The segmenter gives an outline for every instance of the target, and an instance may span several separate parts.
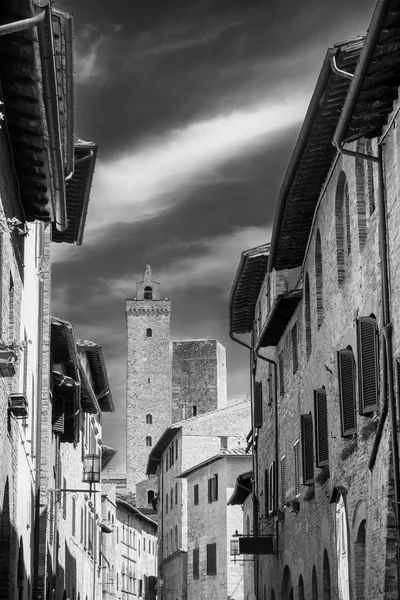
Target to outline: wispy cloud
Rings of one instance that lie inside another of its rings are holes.
[[[99,162],[96,171],[85,240],[86,244],[92,242],[101,232],[105,233],[110,224],[120,222],[136,222],[154,217],[185,199],[185,192],[205,183],[219,166],[263,144],[267,146],[272,143],[278,133],[301,121],[306,105],[306,96],[291,94],[279,104],[254,106],[191,124],[184,128],[168,131],[157,138],[133,149],[126,155],[107,162]]]
[[[234,230],[229,234],[196,240],[188,244],[183,242],[174,246],[179,249],[180,258],[171,262],[168,266],[157,270],[157,280],[168,283],[168,288],[172,293],[187,289],[206,289],[211,288],[219,290],[223,298],[229,289],[242,251],[269,242],[271,234],[271,228],[254,226]],[[98,295],[98,301],[109,301],[113,298],[120,300],[125,299],[132,295],[132,280],[140,281],[141,273],[134,274],[130,272],[121,274],[116,278],[99,278],[98,285],[104,289]],[[163,248],[167,253],[171,251],[171,246]]]
[[[75,44],[75,65],[76,79],[79,84],[84,84],[103,83],[106,76],[106,71],[105,64],[101,57],[103,47],[112,40],[116,33],[120,30],[121,26],[117,25],[113,25],[108,33],[99,33],[98,29],[91,25],[87,25],[78,39]]]

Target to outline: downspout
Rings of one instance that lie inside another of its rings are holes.
[[[389,399],[391,436],[393,455],[394,492],[395,494],[394,509],[396,521],[396,550],[397,572],[397,598],[400,598],[400,490],[399,467],[399,453],[397,433],[397,411],[394,386],[392,331],[390,308],[389,273],[387,251],[386,205],[385,200],[385,185],[383,167],[383,157],[382,144],[378,143],[378,156],[371,156],[344,149],[344,136],[356,102],[381,26],[384,17],[389,4],[389,0],[379,0],[377,4],[359,61],[353,78],[351,82],[337,127],[332,142],[340,153],[358,157],[372,161],[377,164],[378,172],[378,208],[379,226],[378,230],[380,259],[381,263],[381,293],[383,326],[382,331],[385,342],[385,357],[383,363],[387,368],[387,388]],[[375,442],[369,465],[374,465],[380,439],[380,435]],[[382,410],[378,426],[381,435],[387,411]],[[383,395],[387,392],[384,388]]]
[[[159,503],[161,507],[161,513],[160,517],[159,522],[161,526],[161,530],[159,538],[160,539],[159,550],[159,565],[161,565],[161,577],[163,581],[163,585],[160,584],[160,600],[164,600],[164,586],[165,582],[164,580],[163,551],[164,544],[163,535],[164,528],[163,525],[163,519],[164,497],[164,464],[162,458],[159,463],[161,472],[161,487],[160,494]]]
[[[43,98],[45,107],[49,138],[49,144],[53,170],[53,183],[55,190],[55,222],[58,231],[64,232],[68,227],[64,173],[60,127],[58,99],[57,80],[54,58],[55,53],[53,41],[52,20],[52,16],[50,4],[44,7],[45,16],[38,26],[38,32],[42,73],[43,83]],[[37,4],[39,0],[35,0]]]

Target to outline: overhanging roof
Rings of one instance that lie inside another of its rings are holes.
[[[383,128],[387,123],[388,115],[392,112],[394,102],[398,97],[398,89],[400,85],[400,0],[380,0],[377,4],[366,37],[365,42],[355,75],[350,84],[349,93],[346,99],[345,108],[349,108],[350,119],[340,124],[343,129],[343,142],[349,142],[364,137],[371,138],[380,136]],[[361,80],[361,88],[355,92]]]
[[[81,403],[83,411],[87,413],[96,414],[100,413],[100,408],[96,396],[85,371],[82,365],[80,365],[79,370],[81,382]]]
[[[262,329],[256,348],[270,346],[274,346],[278,344],[302,297],[302,290],[295,290],[277,296],[272,307],[265,324]]]
[[[322,187],[325,181],[337,151],[332,144],[332,140],[349,86],[349,79],[335,74],[331,68],[331,57],[335,54],[338,67],[346,72],[353,73],[360,54],[364,38],[360,37],[336,45],[327,52],[314,92],[280,191],[275,214],[268,267],[268,271],[298,267],[302,265],[308,241],[315,209],[317,205]]]
[[[90,142],[85,142],[79,139],[75,144],[75,165],[73,175],[66,185],[68,228],[63,232],[58,231],[54,223],[52,227],[52,241],[60,243],[64,242],[71,243],[82,244],[87,214],[92,183],[98,150],[98,146]]]
[[[72,325],[66,321],[52,317],[51,322],[51,352],[53,364],[63,364],[67,375],[76,381],[77,379],[78,359],[76,349],[75,337]]]
[[[139,510],[134,506],[128,502],[119,497],[117,497],[116,502],[121,507],[125,508],[140,518],[157,528],[157,523],[152,519]]]
[[[241,334],[250,333],[252,330],[255,312],[255,308],[264,279],[266,273],[269,253],[270,244],[265,244],[242,252],[239,264],[232,287],[229,300],[229,326],[230,334]]]
[[[98,403],[102,412],[114,412],[114,405],[109,383],[108,376],[103,356],[102,347],[90,341],[80,341],[77,342],[77,347],[85,352],[86,352],[89,365],[91,372],[93,384],[93,388],[97,398]]]
[[[233,492],[227,504],[230,505],[242,505],[252,490],[252,485],[253,471],[249,471],[239,475],[236,479],[235,487]]]
[[[162,455],[165,450],[173,439],[177,433],[181,428],[181,426],[171,426],[165,430],[153,448],[149,455],[146,473],[146,475],[156,474],[158,465],[161,461]]]
[[[249,458],[249,455],[245,453],[244,449],[236,448],[238,449],[226,450],[221,452],[201,462],[182,472],[177,476],[180,478],[185,478],[197,471],[219,460],[226,458]]]
[[[109,464],[117,453],[118,451],[111,447],[107,446],[103,444],[101,450],[102,450],[101,459],[101,470],[103,471]]]

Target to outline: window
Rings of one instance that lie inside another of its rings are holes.
[[[315,428],[316,450],[316,463],[317,467],[328,465],[329,459],[328,421],[327,408],[327,398],[325,388],[315,390],[314,395],[315,417]]]
[[[285,506],[286,496],[286,457],[287,456],[283,455],[280,462],[281,478],[281,496],[280,500],[281,502],[281,506],[284,507]]]
[[[147,328],[146,333],[146,337],[152,337],[152,330],[151,328]]]
[[[147,436],[146,439],[146,446],[151,447],[152,445],[152,440],[151,436]]]
[[[297,323],[293,326],[291,334],[292,342],[292,354],[293,370],[293,374],[295,374],[298,370],[298,342],[297,327]]]
[[[269,473],[268,469],[264,469],[264,503],[265,517],[268,517],[269,515]]]
[[[224,436],[220,436],[220,448],[221,450],[225,450],[228,449],[228,437]]]
[[[378,348],[378,334],[376,320],[372,317],[362,317],[358,319],[358,343],[359,377],[359,411],[361,415],[367,415],[378,409],[379,387],[379,371]]]
[[[269,471],[269,482],[268,486],[269,490],[269,498],[268,502],[269,506],[269,514],[273,513],[275,511],[276,507],[275,483],[275,461],[274,461],[270,464]]]
[[[358,156],[357,155],[355,162],[356,184],[357,214],[359,246],[360,250],[363,250],[366,242],[367,234],[366,203],[366,192],[365,169],[365,160]],[[358,140],[356,151],[359,153],[365,153],[364,142],[363,140]]]
[[[262,401],[262,383],[255,380],[254,387],[254,427],[258,427],[258,428],[262,427],[263,420]]]
[[[175,525],[175,547],[177,550],[178,546],[178,527],[179,526]]]
[[[193,416],[197,416],[197,406],[194,405],[193,408]]]
[[[324,316],[323,297],[323,271],[322,252],[322,248],[320,231],[318,229],[316,234],[315,251],[315,270],[316,292],[317,325],[318,329],[321,327],[323,320]]]
[[[368,186],[369,208],[369,214],[371,215],[375,210],[375,201],[374,178],[374,163],[368,159],[367,164],[367,182]],[[372,146],[372,140],[368,139],[366,143],[366,154],[373,155]]]
[[[179,504],[178,503],[178,483],[175,483],[175,505]]]
[[[345,276],[346,261],[351,251],[350,228],[350,218],[349,195],[345,173],[343,171],[339,174],[336,192],[335,204],[336,232],[336,242],[337,268],[338,282],[339,286],[343,283]]]
[[[195,548],[194,550],[193,548],[193,579],[199,579],[199,548]]]
[[[155,494],[153,490],[149,490],[147,494],[147,500],[148,504],[152,503],[152,502],[154,498]]]
[[[306,349],[306,353],[307,359],[310,357],[312,349],[312,339],[311,316],[310,288],[309,280],[309,276],[306,272],[305,283],[305,333]]]
[[[178,458],[178,440],[176,440],[175,445],[175,460],[179,459]]]
[[[312,414],[303,414],[301,417],[302,448],[303,470],[303,485],[310,485],[314,483],[314,463],[313,440],[313,429]]]
[[[207,575],[214,575],[217,573],[216,554],[216,543],[211,543],[213,544],[207,544]]]
[[[153,298],[153,292],[151,287],[150,286],[146,286],[144,289],[144,299],[147,300],[152,300]]]
[[[166,514],[168,514],[169,503],[168,501],[169,499],[168,494],[167,492],[165,501],[166,507]]]
[[[351,349],[343,349],[338,351],[338,365],[339,387],[341,422],[341,430],[342,438],[351,435],[356,432],[356,405],[355,382],[354,355]]]
[[[294,444],[294,481],[295,495],[297,498],[300,494],[300,445],[299,440],[298,438]]]
[[[173,488],[171,488],[170,493],[170,507],[172,510],[173,506]]]
[[[72,500],[72,535],[75,536],[76,534],[76,499],[73,495]]]
[[[199,485],[197,484],[195,484],[193,489],[194,493],[194,505],[198,505],[199,503]]]
[[[211,503],[218,500],[218,476],[216,473],[212,478],[208,479],[208,503]]]
[[[280,395],[284,395],[284,371],[283,356],[283,352],[279,353],[278,361],[279,375],[279,379]]]
[[[146,417],[146,424],[152,424],[152,416],[151,414],[147,414]]]
[[[63,518],[66,519],[67,515],[67,493],[64,491],[62,497],[62,510]],[[67,488],[67,484],[66,479],[64,476],[62,481],[63,485],[63,489],[65,490]]]

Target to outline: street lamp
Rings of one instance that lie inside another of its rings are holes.
[[[98,454],[88,454],[83,457],[83,482],[91,484],[100,482],[101,456]]]

